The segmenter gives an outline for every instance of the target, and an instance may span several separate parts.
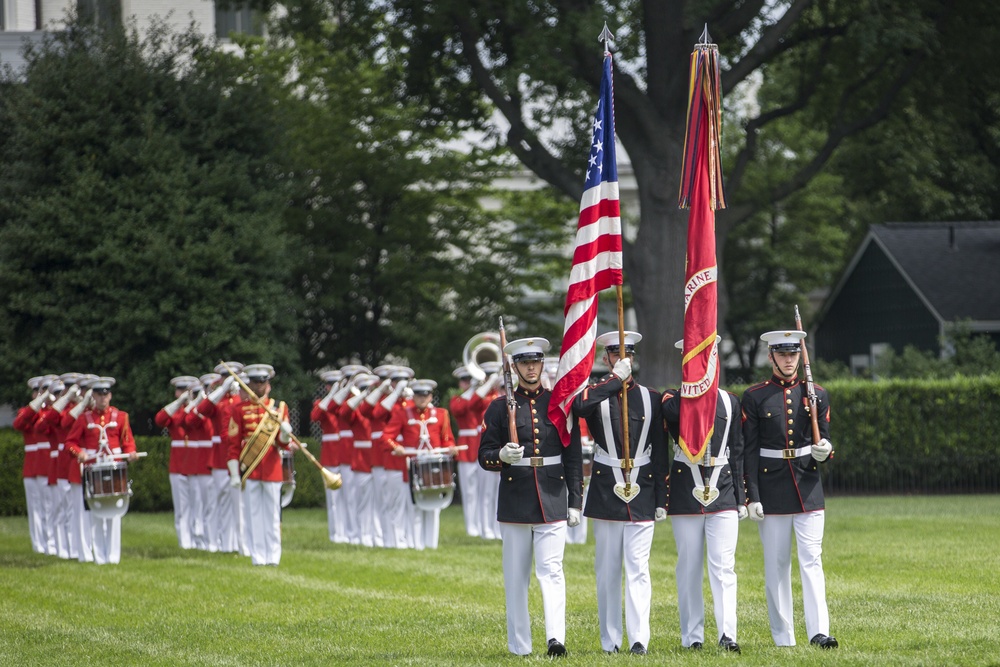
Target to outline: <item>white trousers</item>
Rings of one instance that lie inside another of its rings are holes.
[[[70,501],[71,485],[67,479],[57,479],[57,485],[50,487],[53,509],[52,513],[56,544],[57,557],[64,559],[77,558],[79,553],[71,551],[69,535],[70,529]]]
[[[535,564],[535,572],[542,594],[546,638],[565,643],[565,609],[566,599],[563,566],[566,532],[566,521],[547,524],[526,524],[500,523],[505,592],[508,648],[511,653],[518,655],[529,655],[532,650],[531,627],[528,605],[528,592],[533,556]]]
[[[230,476],[227,469],[213,469],[211,473],[211,495],[214,499],[207,526],[208,546],[209,551],[220,551],[226,553],[236,552],[238,548],[238,523],[235,519],[234,507],[237,501],[239,491],[230,486]]]
[[[57,485],[49,485],[46,477],[42,483],[42,493],[44,501],[44,508],[45,514],[43,519],[45,542],[45,554],[56,556],[59,554],[59,549],[57,525],[58,501],[58,492]]]
[[[343,520],[342,525],[344,533],[344,543],[352,543],[352,536],[357,536],[358,541],[353,543],[360,544],[360,538],[357,525],[356,509],[357,503],[356,496],[356,483],[354,477],[354,471],[346,464],[341,465],[342,485],[340,491],[342,495],[338,504],[339,516]]]
[[[280,500],[280,493],[281,482],[269,482],[247,479],[243,493],[243,498],[247,543],[253,565],[278,565],[281,557]]]
[[[85,514],[89,515],[93,542],[93,552],[94,562],[99,565],[106,564],[119,564],[121,556],[121,516],[109,519],[99,518],[88,510]]]
[[[481,537],[492,540],[501,538],[500,526],[497,520],[497,513],[500,473],[496,471],[489,471],[480,467],[479,471],[480,479],[480,500],[479,504],[481,515],[480,521]]]
[[[829,618],[825,592],[825,579],[821,559],[825,517],[825,512],[821,510],[791,515],[767,515],[759,525],[759,532],[762,543],[765,567],[765,587],[772,638],[777,646],[795,646],[791,576],[791,539],[794,531],[803,595],[803,603],[807,634],[810,639],[817,634],[829,635]]]
[[[387,480],[387,471],[383,466],[372,467],[372,487],[373,499],[372,526],[373,544],[377,547],[385,547],[385,530],[387,501],[385,495],[385,491]]]
[[[674,515],[670,517],[678,556],[675,570],[682,646],[688,647],[695,642],[704,643],[704,628],[705,614],[703,590],[703,576],[706,551],[709,582],[712,594],[717,634],[716,641],[725,635],[733,641],[737,641],[737,579],[735,571],[735,559],[739,530],[738,513],[734,510],[704,515]]]
[[[42,490],[47,483],[47,479],[38,477],[27,477],[23,479],[25,493],[30,537],[33,551],[40,553],[45,553],[44,510],[44,500],[42,494]]]
[[[194,548],[203,550],[207,550],[207,540],[205,522],[208,506],[208,495],[211,491],[211,476],[208,474],[188,475],[190,509],[189,516],[189,523],[192,542]]]
[[[380,494],[384,500],[385,510],[382,527],[383,535],[383,545],[387,548],[396,548],[403,549],[408,547],[406,533],[407,507],[410,503],[408,485],[403,480],[403,472],[396,470],[386,470],[384,488]]]
[[[622,580],[624,571],[625,585],[625,625],[628,635],[629,645],[639,642],[648,648],[650,637],[650,613],[652,592],[649,561],[654,532],[654,522],[634,522],[608,521],[596,519],[592,521],[595,540],[595,568],[601,647],[607,652],[623,646],[622,611]]]
[[[193,545],[190,527],[191,523],[190,516],[191,507],[190,500],[190,488],[188,476],[170,472],[169,476],[174,512],[174,523],[179,545],[183,549],[191,549]]]
[[[77,557],[80,562],[94,562],[92,533],[90,521],[90,513],[85,508],[82,484],[72,483],[70,494],[70,536],[71,550],[75,544],[77,551]]]
[[[373,479],[371,473],[352,471],[352,509],[354,520],[348,525],[349,531],[348,536],[351,544],[358,544],[368,547],[373,547],[373,518],[374,494]]]
[[[342,524],[338,519],[338,512],[337,505],[344,493],[343,488],[335,490],[325,489],[325,494],[327,514],[328,537],[331,542],[343,542],[343,539],[337,540],[338,525],[342,534]],[[326,470],[334,474],[340,474],[340,466],[325,466]]]
[[[459,481],[461,491],[463,515],[465,522],[465,528],[468,535],[474,537],[480,537],[482,533],[481,525],[483,514],[481,507],[482,501],[480,487],[481,476],[478,471],[482,469],[477,462],[466,462],[461,461],[457,462]]]
[[[437,549],[439,543],[440,509],[425,510],[415,506],[414,510],[416,541],[415,549]]]

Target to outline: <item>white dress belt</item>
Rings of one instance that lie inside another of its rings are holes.
[[[536,457],[524,457],[509,465],[520,467],[538,467],[562,464],[562,456]]]
[[[340,433],[323,433],[320,441],[324,442],[339,441],[340,439]]]
[[[722,466],[728,463],[728,456],[721,456],[719,457],[711,457],[707,467],[718,466]],[[691,463],[689,459],[682,453],[676,451],[674,458],[675,461],[685,463]],[[696,465],[705,465],[702,460]]]
[[[806,446],[793,449],[760,449],[760,456],[767,458],[782,459],[792,459],[808,455],[811,455],[811,445]]]
[[[609,466],[613,468],[625,468],[624,459],[612,458],[603,450],[599,448],[594,451],[593,462]],[[651,462],[651,456],[647,453],[632,459],[632,467],[640,467]]]
[[[361,448],[368,449],[372,448],[372,440],[354,440],[354,448]]]
[[[456,434],[460,437],[474,437],[479,435],[479,429],[477,428],[475,429],[459,429],[458,434]]]
[[[186,445],[185,441],[183,440],[171,440],[171,447],[185,447]]]

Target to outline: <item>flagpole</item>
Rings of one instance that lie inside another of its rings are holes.
[[[623,462],[622,467],[624,471],[625,485],[625,495],[629,497],[631,490],[630,474],[631,466],[628,410],[627,381],[623,381],[622,391],[620,397],[622,433],[623,453]],[[624,358],[626,353],[624,325],[623,290],[620,282],[616,287],[617,307],[619,338],[619,359]],[[609,44],[614,38],[606,22],[598,39],[604,43],[605,58],[611,55]]]

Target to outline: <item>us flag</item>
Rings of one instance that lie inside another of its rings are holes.
[[[564,331],[558,367],[547,416],[560,432],[564,447],[569,443],[568,417],[574,397],[587,386],[594,361],[598,297],[600,291],[622,283],[622,242],[614,127],[614,112],[612,78],[612,55],[605,53],[598,106],[593,126],[593,137],[580,208],[573,260],[566,300]]]

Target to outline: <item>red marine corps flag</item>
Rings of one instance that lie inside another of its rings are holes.
[[[565,323],[558,367],[547,416],[560,432],[564,446],[568,445],[570,435],[566,424],[573,400],[587,385],[594,362],[598,297],[600,291],[622,283],[622,240],[615,144],[611,54],[606,45],[598,107],[593,126],[593,138],[580,208],[573,261],[565,306]],[[612,39],[606,25],[600,39]]]
[[[719,369],[719,353],[717,341],[717,267],[715,237],[715,210],[725,208],[720,159],[721,97],[717,46],[709,43],[707,27],[690,58],[690,87],[679,205],[690,210],[689,217],[686,266],[684,330],[679,435],[679,446],[691,462],[699,463],[713,434],[718,393]]]

